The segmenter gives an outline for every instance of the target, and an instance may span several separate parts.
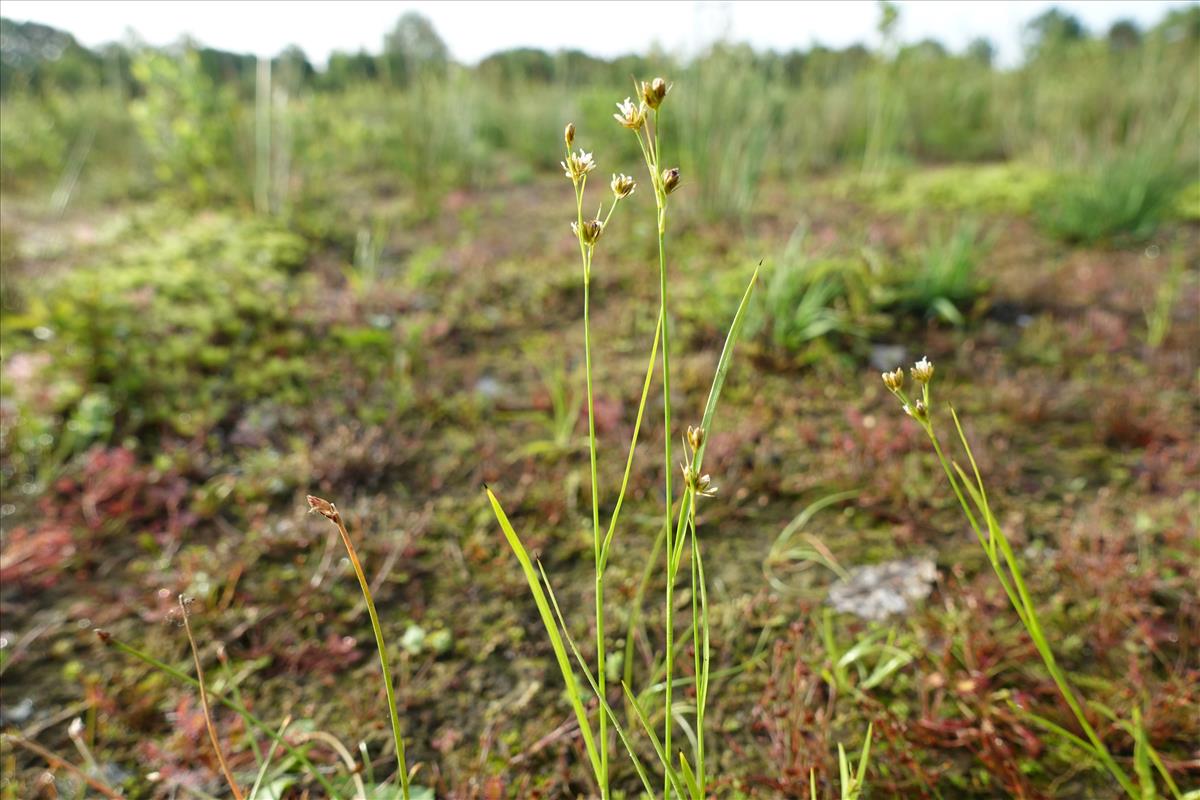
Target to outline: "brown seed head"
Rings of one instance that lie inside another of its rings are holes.
[[[597,219],[583,221],[582,229],[576,222],[571,223],[571,230],[587,245],[594,245],[601,235],[603,231],[603,223]]]
[[[564,135],[564,139],[567,147],[570,148],[574,141],[575,137],[575,127],[574,123],[568,123],[565,128]]]
[[[317,513],[336,523],[340,520],[340,516],[334,504],[326,500],[310,495],[306,498],[311,512]]]
[[[641,87],[642,98],[646,105],[653,109],[658,109],[671,87],[660,77],[656,77],[651,83],[642,82]]]
[[[689,426],[687,430],[687,442],[693,453],[697,452],[703,444],[705,439],[705,430],[701,427],[695,427]]]
[[[107,630],[100,628],[95,628],[94,632],[103,644],[107,645],[112,641],[112,635]]]
[[[672,193],[678,186],[680,181],[680,170],[677,168],[671,168],[663,171],[661,176],[664,192],[668,194]]]

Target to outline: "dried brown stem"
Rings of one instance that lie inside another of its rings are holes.
[[[196,643],[191,630],[185,598],[181,594],[179,601],[183,622],[192,653],[197,675],[199,694],[208,733],[222,772],[233,793],[235,800],[244,800],[244,796],[239,786],[234,778],[224,757],[208,702],[206,686]]]

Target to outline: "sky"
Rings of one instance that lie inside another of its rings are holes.
[[[2,15],[20,21],[35,21],[69,31],[87,47],[126,39],[132,29],[142,41],[158,46],[172,43],[185,35],[218,49],[272,56],[291,44],[299,45],[314,63],[323,66],[332,50],[379,52],[384,34],[405,11],[416,10],[430,19],[457,61],[473,63],[494,52],[514,47],[575,48],[604,58],[644,51],[656,44],[673,53],[688,54],[723,36],[764,49],[805,48],[816,42],[833,47],[874,42],[878,11],[875,1],[849,2],[690,2],[686,0],[626,2],[503,2],[471,0],[452,2],[370,2],[362,0],[269,2],[265,0],[142,2],[123,0],[4,0]],[[1091,31],[1104,31],[1116,19],[1131,18],[1144,27],[1159,21],[1168,9],[1190,4],[1171,0],[1096,0],[1045,2],[915,0],[901,3],[900,38],[907,43],[932,36],[956,52],[977,36],[986,36],[996,45],[1000,64],[1012,65],[1020,59],[1020,26],[1054,4],[1077,15]]]

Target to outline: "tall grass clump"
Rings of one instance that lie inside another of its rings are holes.
[[[779,118],[786,101],[781,80],[755,64],[753,52],[746,46],[720,44],[692,62],[685,77],[695,90],[681,105],[679,128],[670,133],[678,140],[682,165],[696,179],[700,211],[708,219],[744,219],[752,210],[767,164],[766,155],[779,127]]]
[[[869,290],[872,283],[866,265],[859,260],[842,257],[816,257],[804,251],[802,236],[793,236],[779,257],[771,263],[764,279],[764,289],[756,302],[748,333],[762,332],[774,346],[787,351],[798,352],[820,341],[836,338],[859,338],[867,336],[870,307]],[[809,356],[815,358],[822,354],[818,351]]]
[[[1041,224],[1049,233],[1066,242],[1087,244],[1116,241],[1140,242],[1152,237],[1160,223],[1174,214],[1179,194],[1195,179],[1194,160],[1190,169],[1150,148],[1129,153],[1117,153],[1057,181],[1036,207],[1036,214]]]
[[[890,167],[898,147],[900,129],[898,122],[903,110],[901,105],[903,96],[897,89],[895,66],[898,44],[899,9],[894,3],[883,0],[879,5],[880,17],[877,27],[882,46],[876,55],[872,78],[874,91],[869,95],[872,108],[862,161],[862,175],[867,178],[877,178]]]
[[[1048,672],[1083,733],[1082,737],[1034,714],[1033,720],[1047,730],[1064,738],[1088,756],[1096,766],[1103,768],[1131,800],[1158,797],[1151,766],[1160,774],[1174,797],[1183,797],[1161,759],[1150,744],[1136,712],[1133,723],[1119,723],[1122,728],[1131,731],[1136,744],[1137,779],[1132,778],[1117,761],[1088,719],[1085,706],[1057,660],[1024,577],[1021,562],[993,512],[979,468],[957,414],[951,405],[949,409],[958,437],[971,469],[970,473],[948,457],[936,430],[930,386],[934,373],[934,365],[924,357],[909,371],[920,395],[911,399],[904,389],[905,373],[901,368],[882,374],[884,385],[900,401],[903,411],[919,425],[928,438],[957,500],[1019,620],[1029,635]],[[1086,703],[1094,707],[1104,708],[1095,703]]]
[[[687,426],[681,488],[671,478],[676,466],[672,454],[674,424],[672,419],[669,275],[666,246],[670,197],[680,186],[680,169],[669,167],[662,153],[661,111],[671,87],[661,78],[634,87],[641,97],[618,103],[617,122],[636,136],[655,201],[658,254],[659,303],[657,325],[624,472],[607,525],[602,524],[592,386],[593,354],[590,320],[592,270],[595,250],[618,204],[636,190],[636,181],[625,174],[614,175],[610,185],[613,197],[607,211],[592,217],[584,213],[584,193],[589,176],[596,166],[593,154],[581,149],[572,152],[576,131],[574,124],[566,126],[564,171],[574,187],[575,203],[571,227],[579,244],[582,290],[585,377],[592,504],[591,523],[593,537],[595,658],[590,666],[575,644],[546,575],[529,555],[493,490],[486,491],[502,530],[521,567],[550,640],[578,725],[600,798],[612,797],[610,728],[621,741],[646,793],[652,797],[707,798],[710,779],[705,752],[705,714],[708,695],[710,652],[708,605],[696,514],[697,498],[715,496],[716,489],[701,467],[719,396],[756,279],[752,278],[732,321],[699,427]],[[616,535],[660,343],[662,354],[664,499],[660,540],[665,543],[664,639],[662,649],[661,737],[649,720],[652,716],[626,679],[621,688],[643,735],[650,740],[663,773],[661,793],[637,754],[631,735],[610,706],[606,658],[605,573],[621,541]],[[687,558],[692,615],[687,627],[692,639],[695,697],[692,754],[676,749],[674,731],[676,715],[684,712],[674,705],[676,643],[675,588]],[[594,724],[586,710],[585,691],[577,678],[571,655],[600,707]]]
[[[985,290],[986,285],[978,270],[990,244],[979,223],[973,220],[963,220],[950,227],[937,228],[931,232],[913,260],[902,266],[896,275],[891,290],[893,294],[891,305],[899,310],[929,318],[939,318],[954,325],[962,325],[971,305]]]

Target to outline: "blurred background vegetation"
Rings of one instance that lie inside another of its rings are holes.
[[[756,52],[743,44],[719,43],[681,64],[660,53],[605,61],[578,51],[513,50],[496,53],[474,66],[457,65],[429,21],[411,12],[383,37],[381,54],[334,52],[320,71],[294,46],[269,61],[185,42],[166,50],[117,43],[93,52],[69,35],[34,23],[3,22],[2,102],[12,124],[5,126],[3,180],[7,193],[48,185],[67,192],[76,181],[102,199],[170,192],[194,205],[225,203],[286,216],[301,212],[336,184],[373,177],[430,209],[440,192],[527,178],[557,163],[556,131],[569,116],[584,128],[607,132],[613,94],[647,71],[668,72],[691,88],[679,124],[667,133],[698,188],[705,215],[747,214],[764,179],[793,180],[849,165],[874,178],[914,164],[1002,162],[1053,171],[1054,196],[1036,181],[1022,181],[1024,191],[995,200],[1015,206],[1044,202],[1046,224],[1062,235],[1088,239],[1124,232],[1144,234],[1147,221],[1169,212],[1179,185],[1195,184],[1197,94],[1193,73],[1200,23],[1195,6],[1175,10],[1147,31],[1126,20],[1094,35],[1070,15],[1052,8],[1027,25],[1025,60],[1016,68],[998,69],[988,40],[973,41],[964,53],[951,53],[934,40],[899,45],[881,20],[882,47]],[[1082,218],[1089,202],[1121,203],[1130,193],[1146,196],[1116,220],[1116,230],[1090,229]],[[78,180],[83,171],[104,173],[105,180]],[[627,141],[614,161],[636,156]]]

